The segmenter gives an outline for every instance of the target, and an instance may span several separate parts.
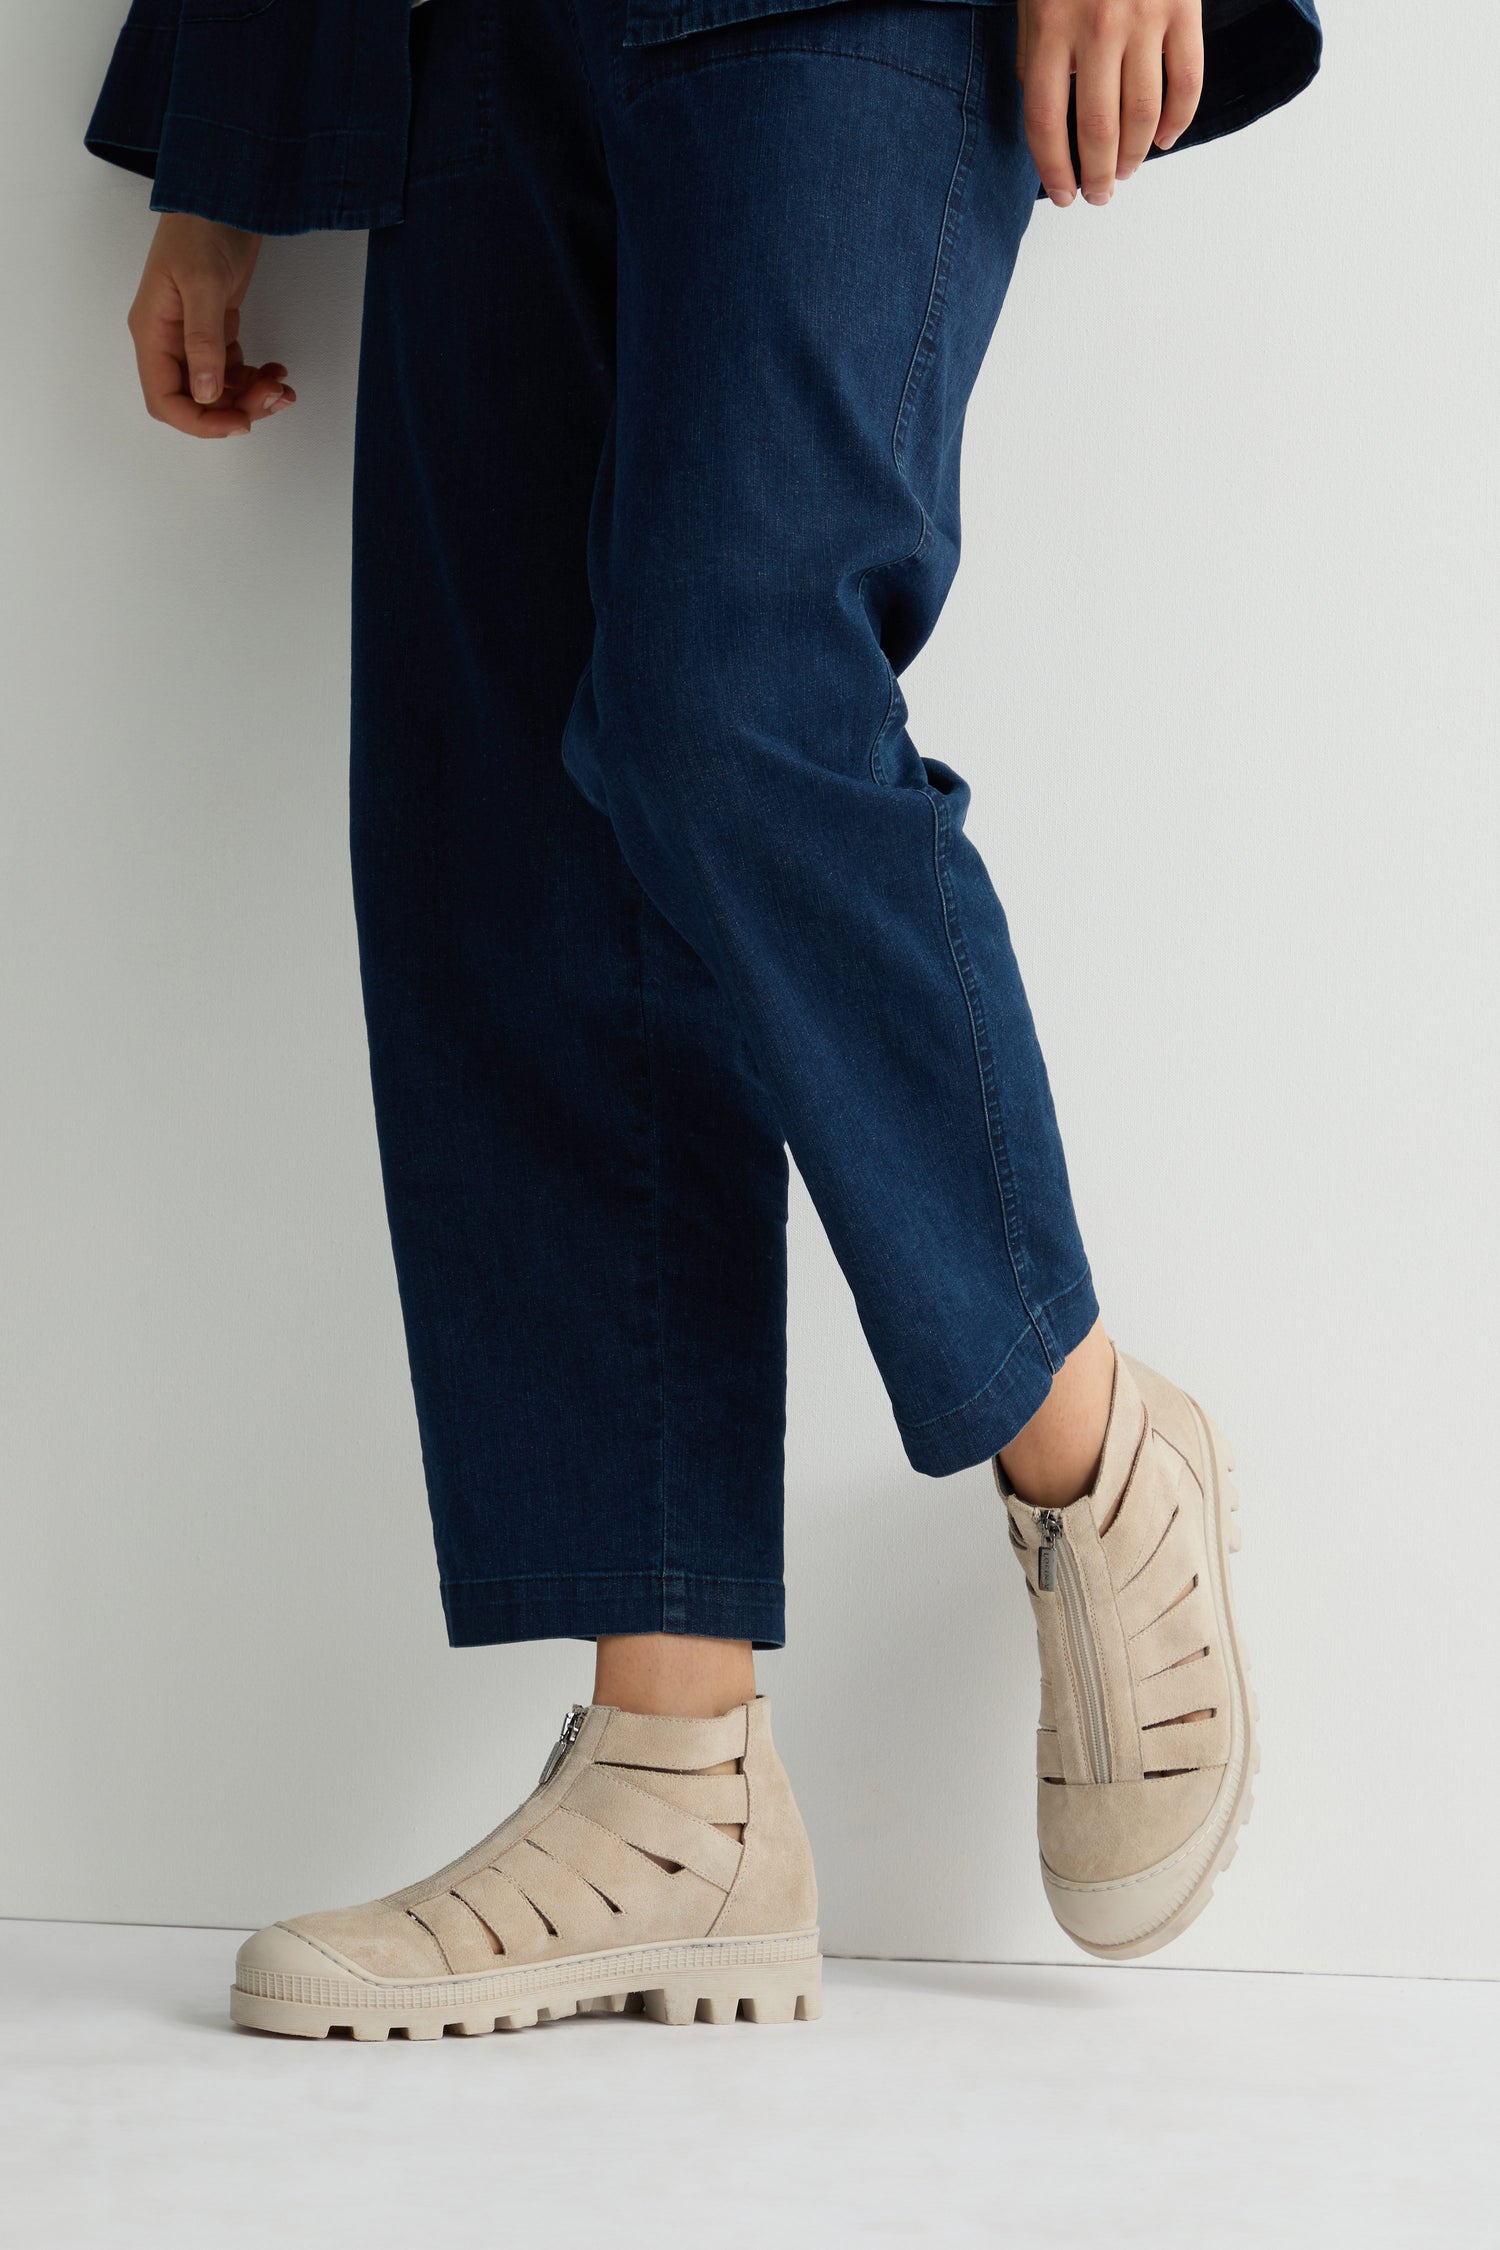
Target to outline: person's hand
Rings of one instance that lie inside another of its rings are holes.
[[[146,408],[153,418],[195,437],[214,438],[249,432],[254,424],[294,403],[296,394],[284,381],[288,369],[279,363],[249,364],[238,341],[240,312],[261,249],[260,237],[187,215],[170,214],[160,219],[129,320]]]
[[[1082,192],[1090,205],[1108,204],[1116,182],[1130,178],[1153,146],[1169,149],[1194,118],[1203,83],[1202,0],[1018,0],[1017,73],[1023,88],[1027,139],[1046,194],[1060,207],[1073,202],[1077,189],[1067,129],[1071,80],[1076,79],[1076,113]]]

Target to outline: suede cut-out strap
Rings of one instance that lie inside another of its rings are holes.
[[[1177,1475],[1144,1474],[1144,1465],[1138,1460],[1132,1479],[1106,1531],[1101,1536],[1113,1583],[1117,1588],[1128,1584],[1152,1557],[1167,1534],[1178,1511]]]
[[[558,1938],[565,1940],[570,1950],[589,1951],[614,1942],[614,1909],[583,1875],[549,1855],[529,1839],[512,1847],[506,1854],[499,1871],[513,1881]]]
[[[464,1900],[452,1892],[446,1892],[405,1910],[433,1936],[443,1953],[451,1972],[459,1974],[493,1967],[494,1952],[487,1926]]]
[[[1149,1677],[1212,1645],[1216,1632],[1210,1591],[1200,1584],[1134,1635],[1131,1642],[1132,1656],[1139,1677]]]
[[[638,1714],[611,1710],[596,1754],[596,1762],[610,1765],[652,1767],[667,1771],[692,1772],[744,1758],[747,1744],[747,1706],[741,1706],[719,1718],[689,1719]]]
[[[579,1872],[588,1870],[585,1878],[624,1916],[638,1918],[662,1907],[673,1881],[654,1860],[601,1824],[565,1806],[549,1816],[535,1831],[534,1840],[549,1856]],[[722,1897],[716,1886],[706,1886],[718,1902]]]
[[[512,1881],[493,1866],[462,1878],[455,1891],[479,1915],[505,1955],[518,1958],[531,1958],[545,1943],[546,1931],[542,1917]]]
[[[1225,1715],[1216,1710],[1211,1718],[1158,1724],[1142,1734],[1145,1770],[1169,1766],[1180,1771],[1222,1765],[1228,1749],[1228,1731]]]
[[[1138,1723],[1144,1735],[1164,1721],[1180,1718],[1189,1712],[1204,1708],[1206,1703],[1203,1674],[1211,1669],[1201,1658],[1196,1662],[1173,1668],[1136,1685],[1136,1703]]]
[[[1133,1457],[1128,1471],[1114,1501],[1097,1527],[1101,1540],[1109,1540],[1124,1511],[1131,1503],[1133,1493],[1152,1481],[1139,1475],[1143,1456],[1151,1435],[1149,1422],[1143,1419]]]
[[[1161,1667],[1158,1673],[1147,1675],[1148,1678],[1164,1678],[1171,1674],[1179,1672],[1186,1666],[1208,1659],[1213,1652],[1209,1644],[1190,1648],[1184,1655]]]
[[[1115,1586],[1115,1599],[1128,1634],[1159,1616],[1192,1576],[1192,1547],[1177,1531],[1186,1529],[1179,1511],[1157,1549],[1126,1586]]]
[[[1117,1591],[1117,1608],[1126,1636],[1132,1638],[1152,1624],[1178,1602],[1189,1589],[1195,1573],[1190,1551],[1169,1536],[1152,1560],[1128,1586]]]
[[[607,1767],[596,1764],[585,1769],[567,1797],[568,1807],[589,1817],[637,1849],[686,1867],[727,1893],[739,1869],[742,1846],[710,1824],[680,1810]]]
[[[713,1824],[744,1824],[749,1818],[749,1786],[743,1774],[677,1773],[631,1767],[620,1770],[623,1779],[685,1813]]]

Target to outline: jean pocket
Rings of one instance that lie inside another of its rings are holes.
[[[498,0],[432,0],[413,11],[411,21],[412,98],[408,150],[408,184],[462,176],[484,169],[494,151]]]
[[[625,0],[624,47],[633,48],[657,45],[726,26],[800,14],[838,15],[846,12],[847,0]],[[967,6],[1015,6],[1015,0],[884,0],[884,6],[871,9],[859,8],[855,12],[897,14],[930,5]]]
[[[653,88],[720,64],[779,55],[826,55],[882,64],[962,93],[969,64],[969,30],[973,7],[990,9],[1014,4],[1014,0],[623,0],[623,37],[615,55],[615,93],[625,107]]]

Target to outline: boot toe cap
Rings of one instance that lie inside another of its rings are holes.
[[[427,1982],[450,1974],[447,1960],[431,1933],[413,1916],[383,1900],[359,1907],[315,1912],[272,1925],[248,1939],[237,1957],[236,1981],[246,1983],[242,1972],[280,1977],[336,1977]]]
[[[1085,1950],[1117,1956],[1154,1950],[1186,1925],[1188,1907],[1206,1886],[1227,1827],[1226,1808],[1232,1789],[1224,1768],[1198,1770],[1161,1781],[1043,1788],[1042,1875],[1050,1906],[1062,1929]]]
[[[265,1979],[300,1978],[326,1978],[337,1971],[337,1965],[326,1952],[285,1924],[275,1924],[257,1931],[242,1944],[236,1956],[235,1980],[242,1990],[261,1990]]]

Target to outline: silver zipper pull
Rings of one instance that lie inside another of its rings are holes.
[[[1061,1529],[1061,1514],[1055,1510],[1040,1510],[1033,1513],[1041,1538],[1037,1560],[1039,1589],[1044,1592],[1053,1592],[1056,1586],[1056,1566],[1055,1543]]]
[[[550,1750],[537,1784],[539,1788],[544,1786],[554,1777],[580,1733],[585,1713],[585,1706],[573,1705],[565,1719],[559,1737]]]

